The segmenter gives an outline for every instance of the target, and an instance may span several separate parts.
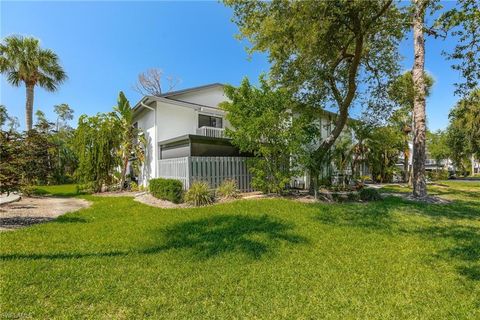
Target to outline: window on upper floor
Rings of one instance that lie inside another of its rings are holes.
[[[222,128],[223,126],[223,119],[220,117],[211,116],[207,115],[199,114],[198,121],[198,126],[199,128],[204,126],[209,127]]]

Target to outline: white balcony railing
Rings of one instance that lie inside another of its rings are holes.
[[[202,127],[196,129],[196,134],[199,135],[216,138],[225,138],[225,131],[223,128],[219,128],[203,126]]]

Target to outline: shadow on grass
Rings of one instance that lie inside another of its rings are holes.
[[[178,224],[161,233],[165,244],[158,249],[162,250],[167,249],[191,249],[195,256],[199,258],[208,258],[228,252],[240,252],[245,254],[252,258],[257,259],[267,253],[271,252],[278,242],[282,241],[293,244],[305,243],[307,239],[291,233],[293,226],[267,216],[257,217],[221,215],[214,217]],[[146,251],[155,253],[158,248],[151,248]]]
[[[463,264],[457,267],[458,272],[469,279],[477,281],[480,281],[480,228],[465,226],[460,226],[437,226],[418,229],[416,232],[422,236],[430,239],[445,238],[453,240],[454,245],[441,251],[438,255],[438,258],[445,259],[453,259],[457,262]]]
[[[267,253],[273,254],[276,246],[281,242],[292,244],[307,243],[305,238],[291,233],[293,226],[267,216],[257,217],[221,215],[213,217],[177,224],[165,230],[161,230],[154,234],[154,238],[160,245],[135,250],[123,251],[114,251],[94,253],[63,253],[27,254],[17,253],[0,255],[0,260],[7,260],[24,259],[29,260],[48,259],[52,260],[61,259],[72,259],[96,257],[110,257],[125,256],[131,254],[154,254],[169,250],[188,249],[197,259],[206,259],[226,253],[242,253],[253,259],[259,259]]]
[[[480,202],[457,200],[449,204],[425,204],[407,201],[393,197],[387,197],[384,201],[372,203],[365,205],[354,205],[342,207],[339,211],[334,205],[331,209],[322,207],[314,217],[316,221],[334,226],[342,226],[355,227],[374,230],[378,232],[383,232],[418,235],[429,240],[445,239],[450,240],[452,244],[435,255],[436,258],[449,260],[456,264],[459,274],[472,280],[480,281],[480,228],[475,226],[474,222],[480,221]],[[393,213],[397,211],[406,214],[410,214],[436,219],[431,221],[432,226],[422,228],[414,225],[404,227],[401,222],[394,220]],[[437,217],[450,220],[447,224],[435,225]],[[464,220],[469,220],[473,225],[465,226]]]
[[[85,218],[72,216],[73,217],[67,216],[59,216],[52,222],[57,223],[86,223],[88,222]]]

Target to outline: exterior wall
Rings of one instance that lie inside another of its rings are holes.
[[[172,99],[189,102],[212,107],[217,108],[219,103],[223,102],[223,101],[227,100],[222,86],[217,86],[209,88],[177,95],[169,97]]]
[[[144,132],[147,144],[145,152],[145,163],[141,166],[140,171],[139,179],[138,183],[145,186],[149,179],[155,177],[156,155],[156,143],[154,143],[155,139],[155,111],[144,109],[140,114],[135,117],[135,119],[138,124],[138,128]]]
[[[195,109],[161,102],[157,102],[157,142],[170,139],[187,134],[195,134],[198,124],[198,115]]]

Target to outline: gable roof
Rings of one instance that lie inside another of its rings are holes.
[[[168,92],[161,95],[159,97],[170,98],[174,96],[184,94],[207,89],[217,87],[224,87],[224,84],[220,83],[213,83],[205,85],[184,89],[175,91]]]
[[[145,96],[133,107],[133,111],[137,112],[145,106],[145,103],[149,103],[153,101],[162,101],[177,104],[181,106],[188,107],[196,109],[212,109],[212,107],[191,102],[183,101],[172,98],[179,95],[203,90],[218,87],[224,87],[224,84],[220,83],[213,83],[210,84],[189,88],[184,89],[165,93],[159,96]]]

